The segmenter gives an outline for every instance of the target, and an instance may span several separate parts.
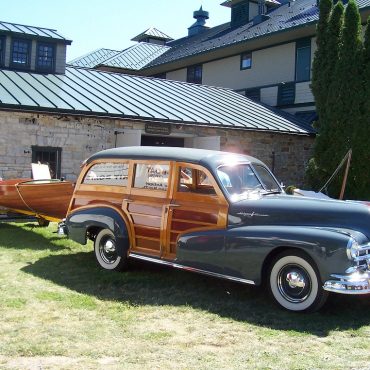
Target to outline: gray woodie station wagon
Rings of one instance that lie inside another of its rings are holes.
[[[224,152],[183,148],[147,147],[128,147],[105,150],[91,156],[85,163],[77,183],[66,221],[66,228],[70,238],[85,245],[87,238],[93,239],[96,259],[103,268],[113,270],[125,269],[130,258],[140,259],[254,285],[266,283],[273,298],[280,306],[293,311],[315,311],[323,305],[329,292],[349,294],[370,294],[370,207],[354,202],[316,199],[286,195],[271,172],[261,161],[249,156]]]

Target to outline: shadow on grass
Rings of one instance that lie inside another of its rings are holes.
[[[314,314],[297,314],[284,311],[273,305],[265,292],[257,288],[194,274],[144,262],[133,261],[128,272],[118,273],[102,270],[97,266],[92,252],[82,252],[74,254],[49,256],[23,268],[25,272],[48,280],[77,292],[94,296],[100,299],[120,302],[132,305],[152,305],[189,306],[216,314],[222,317],[250,323],[261,327],[312,334],[318,336],[326,336],[331,330],[354,330],[370,324],[370,318],[368,314],[370,307],[370,301],[369,297],[335,295],[322,310]]]
[[[7,248],[16,249],[20,250],[21,249],[44,250],[58,251],[64,249],[68,249],[70,248],[61,245],[57,245],[52,242],[61,240],[61,237],[57,236],[50,236],[50,230],[46,236],[39,233],[33,232],[29,232],[36,229],[44,229],[36,223],[32,223],[22,224],[22,228],[12,223],[0,223],[0,246]]]

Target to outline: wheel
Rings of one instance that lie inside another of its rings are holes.
[[[99,265],[103,268],[108,270],[112,270],[121,271],[127,268],[127,257],[125,256],[123,257],[118,255],[116,249],[116,239],[113,232],[108,229],[102,229],[98,234],[94,242],[94,248],[96,259]]]
[[[304,253],[298,252],[287,251],[278,255],[271,264],[269,278],[269,286],[271,295],[279,305],[285,309],[292,311],[305,312],[312,312],[318,310],[326,301],[328,293],[323,290],[321,280],[314,262],[307,256]]]

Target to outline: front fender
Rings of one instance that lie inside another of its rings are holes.
[[[129,239],[128,230],[125,222],[119,212],[109,207],[95,207],[91,208],[79,209],[70,213],[67,217],[65,221],[69,238],[81,244],[85,245],[87,241],[87,232],[89,228],[94,227],[101,229],[110,229],[114,234],[117,241],[117,253],[121,256],[126,255],[129,248]]]
[[[262,272],[265,261],[273,252],[283,248],[292,248],[304,251],[313,259],[318,268],[322,281],[326,281],[333,273],[342,273],[352,264],[347,256],[346,249],[351,236],[333,229],[323,229],[312,227],[286,226],[246,226],[226,230],[226,245],[225,274],[237,274],[241,277],[253,280],[258,284],[263,280]]]

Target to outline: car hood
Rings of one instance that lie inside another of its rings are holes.
[[[266,225],[284,225],[301,226],[322,227],[349,230],[354,230],[360,232],[370,239],[370,207],[361,203],[346,201],[330,200],[284,195],[266,195],[256,199],[252,199],[242,200],[231,204],[229,210],[229,226]]]

